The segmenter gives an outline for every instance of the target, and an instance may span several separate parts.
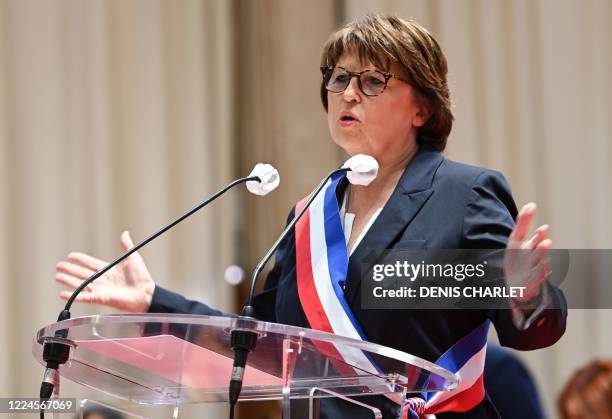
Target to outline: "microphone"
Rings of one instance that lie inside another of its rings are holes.
[[[250,180],[246,182],[246,186],[249,191],[255,195],[264,196],[266,195],[279,186],[280,180],[278,171],[270,164],[258,163],[249,175],[249,177],[255,177],[260,180]]]
[[[252,306],[255,288],[258,276],[263,269],[265,265],[278,248],[281,242],[303,215],[330,178],[334,175],[341,172],[347,172],[347,178],[351,184],[366,186],[370,184],[377,176],[379,167],[378,163],[372,156],[361,154],[357,154],[346,161],[341,167],[330,172],[320,183],[316,188],[304,206],[283,231],[275,242],[255,268],[251,280],[251,286],[247,302],[242,310],[241,315],[247,317],[254,317],[254,309]]]
[[[342,167],[347,167],[351,169],[347,174],[347,178],[351,184],[365,186],[369,185],[376,177],[378,173],[379,167],[378,163],[372,156],[360,154],[357,154],[346,161]]]
[[[294,217],[282,232],[276,241],[256,266],[252,274],[250,290],[246,304],[242,307],[241,316],[237,321],[237,327],[231,331],[230,342],[235,354],[229,389],[230,419],[233,419],[235,405],[237,402],[242,388],[242,384],[248,353],[255,349],[257,341],[257,333],[248,330],[249,320],[253,319],[255,313],[253,305],[254,291],[259,275],[266,264],[288,234],[309,207],[331,177],[338,173],[347,172],[347,177],[351,184],[367,186],[377,177],[379,167],[378,162],[371,156],[359,154],[348,159],[341,167],[330,172],[317,186],[303,207]]]
[[[71,318],[70,309],[79,294],[91,283],[141,248],[219,197],[238,184],[246,183],[247,189],[254,194],[262,196],[268,194],[278,186],[280,181],[278,172],[272,165],[259,163],[254,168],[248,176],[235,180],[200,203],[123,254],[81,283],[75,290],[67,301],[57,320],[59,322]],[[46,363],[46,368],[40,390],[40,398],[46,400],[50,398],[53,392],[55,382],[58,378],[58,367],[68,361],[70,346],[66,340],[68,333],[68,329],[61,329],[56,332],[51,342],[46,342],[43,347],[43,359]],[[41,411],[41,417],[44,417],[44,411]]]

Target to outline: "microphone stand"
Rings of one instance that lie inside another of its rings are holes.
[[[282,241],[290,232],[309,207],[331,177],[338,173],[347,172],[351,170],[349,167],[341,167],[330,172],[320,183],[313,192],[303,207],[294,217],[289,223],[272,246],[257,265],[252,275],[250,291],[248,297],[247,303],[242,307],[241,316],[237,319],[236,328],[231,331],[230,340],[231,346],[235,353],[234,360],[229,389],[230,419],[233,419],[235,406],[238,400],[241,391],[245,367],[249,352],[253,351],[256,346],[258,335],[249,328],[250,321],[254,320],[255,310],[253,306],[254,291],[259,276],[265,265],[276,251]]]
[[[85,280],[75,290],[67,301],[64,308],[58,316],[57,323],[71,318],[70,308],[78,296],[87,286],[138,250],[185,219],[189,217],[236,185],[250,181],[255,181],[260,182],[263,180],[258,176],[251,176],[236,180],[226,186],[167,225],[151,235],[124,253]],[[42,383],[41,384],[39,397],[43,400],[47,400],[52,396],[55,383],[58,379],[58,370],[59,366],[65,364],[69,358],[70,346],[68,342],[61,342],[66,340],[68,333],[68,329],[61,329],[55,332],[53,341],[44,342],[43,351],[43,359],[46,363],[46,367]],[[40,410],[40,419],[44,418],[44,410]]]

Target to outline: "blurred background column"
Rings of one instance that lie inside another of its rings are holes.
[[[263,200],[252,197],[246,198],[241,213],[244,232],[238,243],[246,253],[242,259],[250,280],[249,272],[273,243],[285,225],[290,209],[313,189],[326,174],[338,165],[342,158],[341,150],[332,142],[327,125],[326,115],[320,102],[319,89],[321,78],[319,67],[322,45],[336,26],[334,2],[319,0],[308,2],[277,0],[236,1],[237,42],[236,47],[236,104],[238,137],[237,158],[241,172],[248,173],[256,162],[271,162],[281,173],[281,186]],[[249,289],[245,283],[236,308],[242,307]]]
[[[72,250],[81,250],[108,260],[119,253],[119,234],[126,228],[137,242],[226,183],[235,175],[233,102],[234,96],[232,44],[234,29],[230,2],[218,1],[109,0],[105,1],[53,0],[4,0],[0,1],[0,114],[2,233],[0,240],[1,331],[3,338],[0,360],[0,395],[36,395],[42,371],[30,354],[31,339],[38,328],[55,320],[61,307],[54,278],[55,264]],[[228,310],[233,290],[223,281],[223,269],[234,260],[235,205],[240,192],[236,192],[182,224],[142,252],[157,283]],[[73,316],[109,311],[80,305],[73,310]],[[78,386],[65,383],[64,390],[78,392]],[[219,417],[212,409],[209,417]]]
[[[250,285],[250,272],[282,231],[291,208],[314,188],[318,182],[342,160],[341,152],[330,138],[325,113],[320,102],[319,91],[321,76],[319,63],[322,45],[336,26],[335,1],[317,0],[306,2],[290,0],[235,1],[236,33],[236,95],[237,159],[241,172],[248,173],[256,162],[269,162],[279,170],[281,178],[280,187],[264,199],[246,195],[241,210],[242,234],[237,237],[238,248],[244,252],[240,258],[246,271],[246,280],[237,295],[235,309],[239,311],[246,299]],[[279,402],[239,403],[238,414],[240,418],[280,418]],[[262,273],[258,287],[263,286],[266,277]],[[268,263],[266,271],[272,267],[273,260]]]

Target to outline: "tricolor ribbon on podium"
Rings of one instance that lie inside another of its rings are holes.
[[[365,341],[367,338],[349,306],[342,289],[346,280],[348,267],[348,254],[336,193],[337,186],[346,174],[340,173],[331,178],[295,226],[297,283],[300,302],[311,328]],[[424,415],[451,411],[460,412],[470,410],[484,399],[483,373],[489,325],[488,320],[454,345],[437,360],[436,364],[458,375],[459,379],[459,389],[449,392],[429,392],[408,400],[405,406],[404,418],[418,418]],[[349,350],[329,344],[319,349],[336,359],[342,359],[346,362],[334,365],[340,372],[351,373],[349,365],[373,374],[379,373],[381,369],[361,350]],[[307,203],[305,198],[296,205],[296,214]]]
[[[415,419],[423,415],[447,412],[464,412],[473,408],[483,400],[485,395],[483,376],[487,344],[487,338],[490,322],[486,320],[481,325],[464,337],[445,352],[435,363],[458,376],[459,381],[457,390],[445,392],[429,392],[424,394],[420,402],[414,406],[409,402],[404,413],[404,418]]]

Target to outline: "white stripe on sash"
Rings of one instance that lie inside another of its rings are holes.
[[[310,208],[310,219],[311,257],[313,274],[316,290],[331,326],[335,334],[355,339],[363,340],[353,325],[338,299],[333,287],[329,271],[329,264],[327,256],[327,249],[325,229],[324,198],[331,181],[330,181],[313,202]],[[361,350],[351,347],[336,347],[346,362],[361,369],[377,375],[379,372]]]
[[[427,401],[427,406],[434,406],[447,400],[472,387],[481,376],[483,373],[483,366],[485,361],[487,345],[485,345],[458,370],[456,374],[459,379],[458,387],[453,391],[442,391],[438,392]]]

